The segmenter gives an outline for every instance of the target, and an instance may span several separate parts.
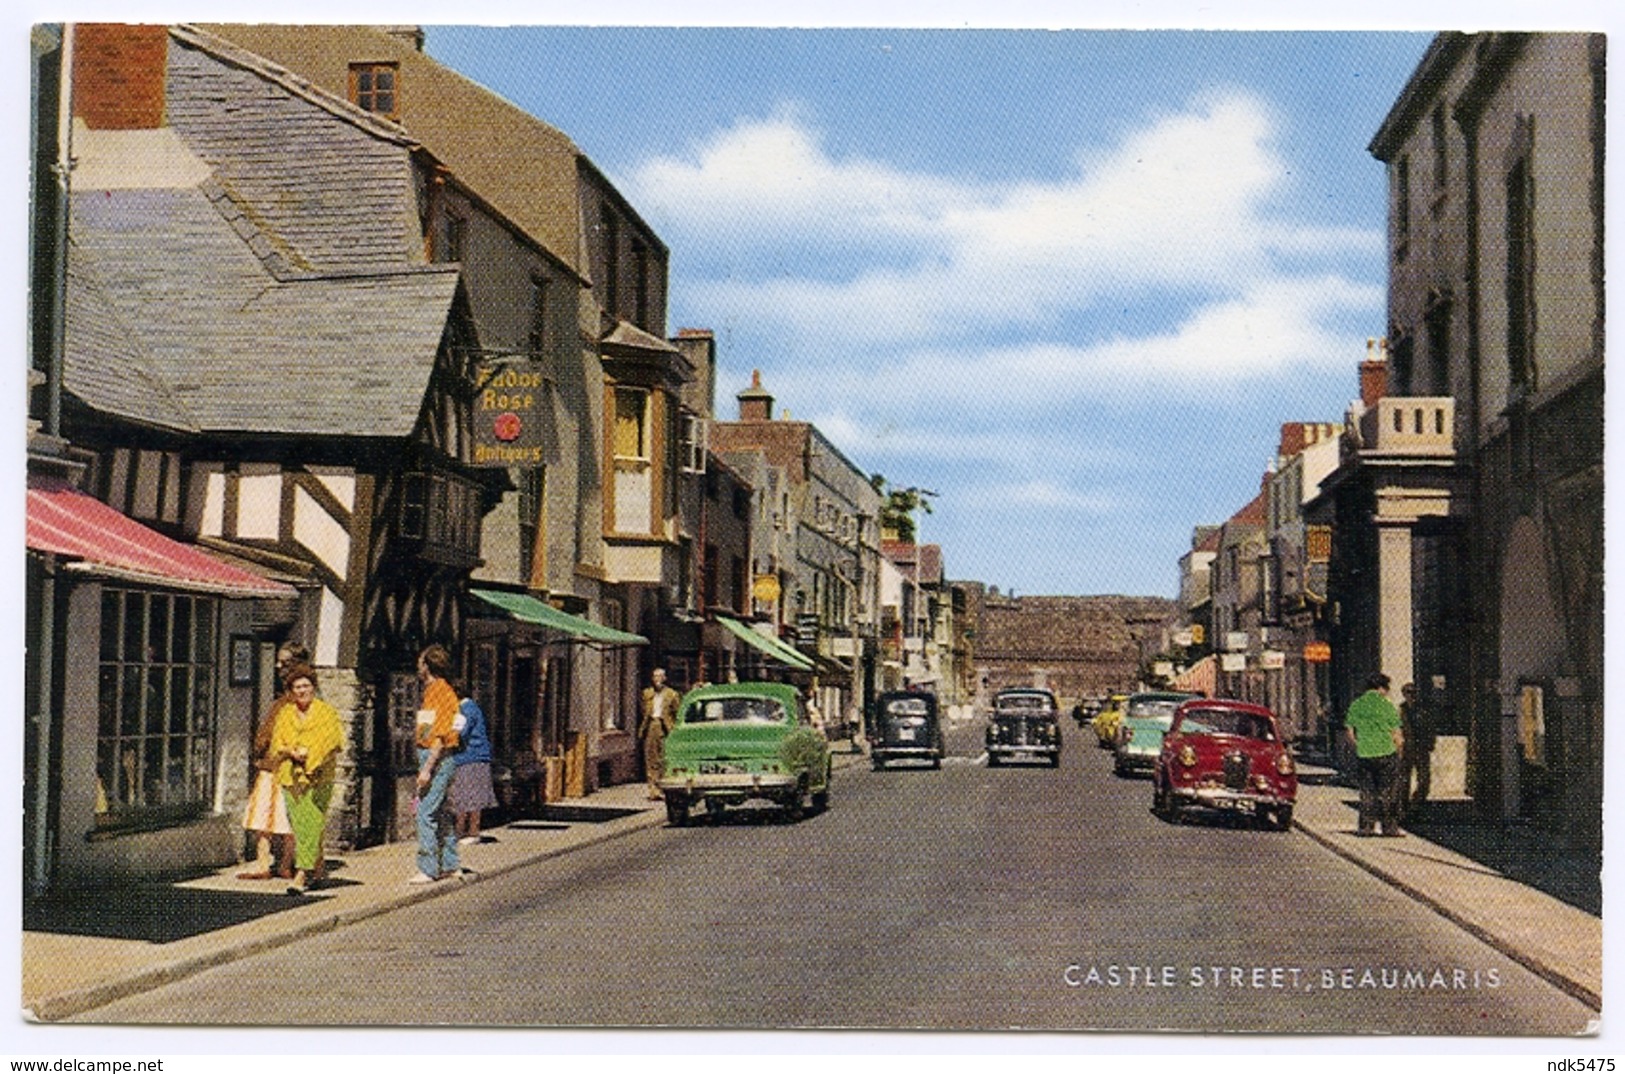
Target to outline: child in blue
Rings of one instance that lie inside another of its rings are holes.
[[[456,767],[449,793],[450,803],[456,819],[456,829],[461,845],[481,843],[481,815],[483,810],[497,806],[491,772],[492,748],[483,711],[476,701],[459,689],[459,712],[466,722],[462,730],[462,748],[453,755]]]

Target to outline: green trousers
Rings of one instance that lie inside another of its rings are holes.
[[[311,785],[304,793],[296,793],[293,788],[284,788],[288,817],[295,837],[295,865],[298,870],[307,871],[314,869],[321,859],[326,812],[334,789],[331,783]]]

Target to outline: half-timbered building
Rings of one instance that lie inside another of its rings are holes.
[[[447,168],[435,188],[429,235],[434,257],[460,261],[478,331],[488,359],[532,362],[544,377],[546,435],[532,456],[503,465],[510,488],[487,518],[478,589],[501,596],[498,605],[479,597],[469,607],[479,624],[462,657],[474,690],[491,715],[499,778],[522,784],[555,759],[563,769],[562,787],[576,792],[639,775],[634,737],[638,683],[670,648],[684,571],[679,503],[680,391],[696,371],[665,335],[668,249],[633,207],[565,134],[425,55],[421,32],[414,27],[219,25],[206,29],[398,123]]]
[[[65,376],[67,428],[92,457],[86,484],[110,503],[142,512],[152,501],[179,535],[298,587],[298,606],[254,635],[253,664],[262,667],[275,640],[306,643],[320,672],[322,693],[347,717],[349,739],[329,833],[339,843],[395,839],[410,825],[413,763],[409,736],[418,700],[414,656],[427,642],[460,643],[469,573],[479,563],[480,523],[496,487],[471,465],[471,420],[477,335],[457,265],[429,263],[423,239],[428,189],[440,167],[398,128],[216,39],[184,28],[83,26],[76,29],[70,283],[109,311],[100,321],[69,316]],[[114,325],[136,370],[112,384],[98,323]],[[151,101],[144,113],[128,114],[131,99]]]

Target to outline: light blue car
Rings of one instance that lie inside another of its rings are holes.
[[[1171,692],[1142,692],[1131,695],[1124,704],[1123,715],[1118,727],[1114,755],[1114,772],[1120,776],[1152,772],[1161,750],[1163,736],[1170,728],[1176,711],[1184,702],[1200,695]]]

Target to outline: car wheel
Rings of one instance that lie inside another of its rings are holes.
[[[1267,809],[1261,806],[1257,813],[1260,824],[1274,831],[1285,831],[1290,830],[1292,824],[1293,808],[1290,804]]]
[[[935,770],[940,770],[942,767],[942,754],[939,752],[933,755],[931,762],[931,767]]]
[[[665,801],[666,808],[669,824],[674,827],[681,827],[687,824],[689,817],[689,802],[685,799],[674,796],[668,796]]]
[[[787,821],[796,822],[804,818],[807,810],[807,795],[805,783],[799,785],[784,801],[784,817]]]
[[[1001,763],[1000,755],[995,753],[989,752],[987,756],[987,768],[998,767]]]
[[[1058,769],[1060,765],[1060,754],[1058,751],[1050,756],[1050,767]]]
[[[881,757],[872,755],[871,762],[873,770],[878,771],[885,767],[885,763]]]
[[[1157,781],[1154,787],[1152,809],[1153,814],[1164,820],[1172,820],[1172,805],[1171,796],[1161,782]]]

